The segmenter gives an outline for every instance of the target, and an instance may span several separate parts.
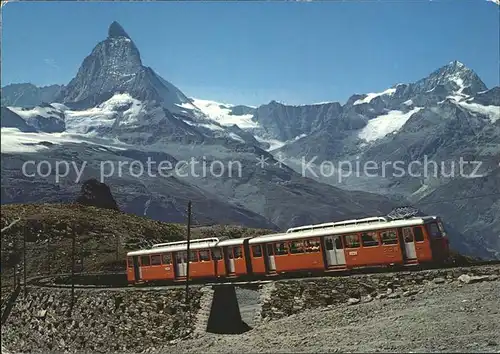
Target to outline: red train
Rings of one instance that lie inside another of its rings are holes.
[[[237,239],[220,240],[216,238],[198,239],[190,242],[189,267],[189,279],[210,280],[219,279],[252,278],[256,279],[270,277],[285,273],[311,272],[320,273],[353,269],[363,267],[400,265],[404,266],[427,263],[439,263],[445,261],[449,254],[449,241],[440,218],[435,216],[426,216],[394,220],[382,217],[375,217],[291,228],[282,233]],[[128,252],[127,257],[127,276],[129,283],[160,281],[185,281],[188,257],[186,240],[155,245],[150,249]]]

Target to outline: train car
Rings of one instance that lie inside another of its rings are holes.
[[[220,257],[220,251],[217,245],[220,239],[214,238],[195,239],[190,243],[189,260],[187,252],[187,241],[182,241],[158,244],[154,245],[149,249],[130,252],[127,253],[127,278],[130,283],[157,281],[177,281],[186,279],[187,271],[187,262],[189,261],[189,274],[190,278],[212,278],[217,277],[218,272],[225,272],[224,266],[216,267],[217,261]]]
[[[363,267],[419,264],[431,262],[440,262],[448,258],[448,242],[441,220],[434,216],[400,220],[389,220],[385,218],[369,218],[331,223],[305,226],[289,229],[285,234],[266,235],[253,238],[248,242],[253,246],[260,245],[264,255],[264,263],[265,274],[270,275],[302,271],[331,271],[351,269]],[[251,262],[256,263],[258,258],[252,257]]]
[[[425,216],[397,219],[376,217],[296,227],[288,229],[285,233],[280,233],[237,239],[220,240],[216,238],[199,239],[191,241],[189,258],[187,254],[187,242],[183,241],[154,245],[151,249],[129,252],[127,256],[127,278],[130,283],[164,280],[171,281],[186,281],[187,261],[189,261],[189,279],[215,279],[266,278],[288,273],[319,273],[348,270],[363,267],[398,266],[409,266],[419,264],[442,262],[449,257],[448,239],[440,218],[436,216]]]
[[[320,239],[309,233],[304,233],[300,235],[284,233],[280,234],[268,235],[252,238],[249,243],[253,250],[258,250],[262,253],[262,257],[256,257],[252,253],[250,261],[253,265],[254,273],[261,274],[263,273],[271,276],[283,273],[290,273],[298,271],[315,271],[324,270],[324,266],[322,250]]]

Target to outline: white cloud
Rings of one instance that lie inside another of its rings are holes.
[[[43,59],[44,63],[47,65],[52,67],[56,69],[59,69],[59,67],[55,61],[56,60],[49,58],[45,58],[47,59]]]
[[[500,0],[485,0],[488,2],[492,2],[498,5],[500,5]]]

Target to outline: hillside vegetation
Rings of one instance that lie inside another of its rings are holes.
[[[12,279],[12,265],[16,258],[22,264],[23,235],[26,231],[27,267],[28,276],[71,272],[72,234],[76,234],[75,251],[77,261],[82,261],[85,272],[113,270],[124,270],[126,252],[147,247],[155,243],[183,240],[187,234],[186,224],[171,224],[113,210],[75,204],[11,204],[2,206],[1,225],[2,229],[19,220],[2,234],[2,280]],[[252,229],[242,227],[219,225],[200,227],[193,226],[191,234],[193,239],[205,237],[233,238],[272,232],[270,230]]]

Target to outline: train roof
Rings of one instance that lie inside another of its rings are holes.
[[[244,240],[247,239],[251,238],[252,237],[247,237],[245,238],[228,239],[226,240],[220,241],[217,245],[218,247],[231,246],[239,245],[243,244]]]
[[[177,242],[165,243],[157,245],[153,245],[151,248],[142,250],[128,252],[126,256],[134,256],[172,252],[187,251],[187,241],[179,241]],[[190,241],[190,250],[204,249],[216,247],[220,241],[215,238],[213,239],[208,239],[196,240]]]
[[[258,236],[249,241],[250,244],[270,242],[317,237],[329,235],[334,235],[354,233],[366,231],[370,231],[389,228],[394,228],[421,225],[430,221],[438,219],[436,216],[427,216],[423,217],[413,217],[408,219],[394,220],[390,220],[386,219],[375,222],[355,224],[347,223],[346,225],[326,226],[327,224],[310,225],[313,226],[323,225],[319,228],[298,230],[291,232]]]
[[[306,230],[313,230],[326,228],[346,226],[359,225],[371,223],[377,223],[390,221],[384,217],[367,217],[369,218],[358,219],[346,220],[335,222],[331,222],[319,224],[307,225],[290,228],[285,233],[289,233],[296,232]]]

